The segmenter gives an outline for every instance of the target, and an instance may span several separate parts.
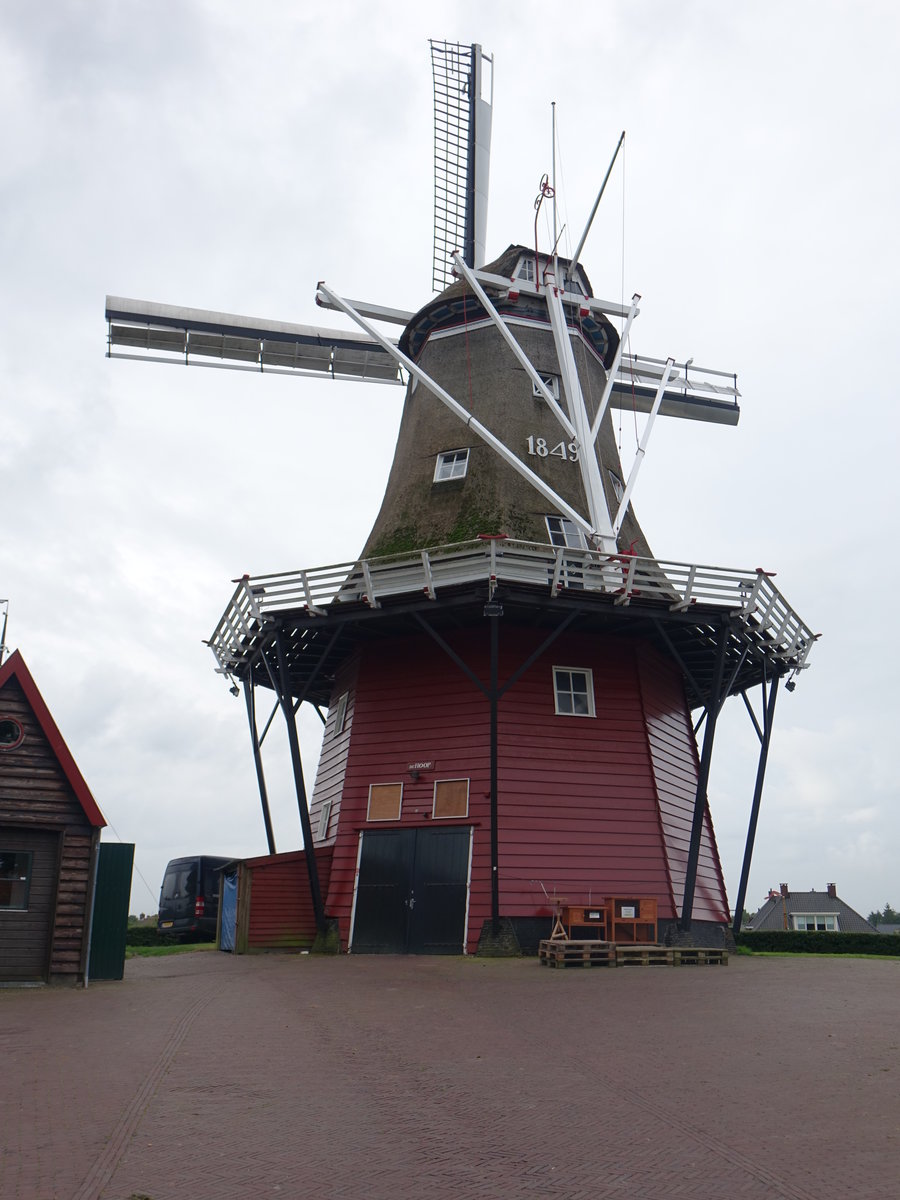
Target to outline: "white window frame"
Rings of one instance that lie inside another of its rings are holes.
[[[449,451],[437,453],[433,482],[437,483],[448,482],[465,478],[467,473],[470,450],[467,446]]]
[[[450,779],[435,780],[433,788],[432,811],[432,818],[436,820],[455,820],[468,818],[470,794],[470,778],[454,778]],[[454,814],[451,816],[438,816],[437,811],[437,796],[439,784],[466,783],[466,803],[465,812],[461,814]]]
[[[560,376],[550,373],[538,372],[539,377],[552,396],[558,401],[560,397]],[[532,380],[532,393],[535,398],[544,399],[536,383]]]
[[[838,914],[834,913],[792,913],[791,918],[794,931],[811,932],[815,931],[834,932],[840,932],[840,926]],[[824,930],[813,929],[809,931],[806,927],[811,921],[816,928],[820,922],[826,926]],[[834,927],[828,928],[829,921]],[[798,923],[802,921],[803,927]]]
[[[338,698],[335,708],[335,716],[332,734],[339,734],[344,731],[346,723],[346,717],[348,705],[349,693],[344,691]]]
[[[620,504],[625,491],[625,487],[622,481],[618,475],[610,469],[608,469],[608,474],[616,500]]]
[[[585,550],[588,549],[587,541],[583,531],[568,518],[558,515],[545,515],[545,521],[551,546]]]
[[[533,255],[525,255],[520,259],[515,272],[515,278],[520,279],[531,284],[535,284],[535,260]]]
[[[402,817],[403,809],[403,804],[404,786],[402,781],[380,781],[369,785],[366,820],[369,822],[396,821]],[[399,802],[396,816],[380,817],[371,815],[372,798],[373,788],[390,787],[395,788],[399,787]]]
[[[593,677],[592,669],[583,667],[559,665],[553,665],[552,672],[555,711],[556,715],[571,717],[588,717],[592,718],[596,716]],[[568,690],[560,688],[559,683],[558,672],[567,672],[571,674],[582,674],[586,676],[587,690],[586,700],[588,712],[574,712],[574,696],[583,694],[570,686]],[[560,707],[560,695],[567,695],[571,698],[573,712]]]
[[[317,840],[322,841],[326,839],[332,810],[332,800],[327,798],[323,803],[319,818],[319,822],[317,832]]]

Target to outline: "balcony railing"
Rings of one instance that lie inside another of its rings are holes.
[[[414,552],[294,571],[242,578],[208,643],[222,672],[236,671],[252,655],[261,635],[278,615],[294,612],[325,620],[344,603],[363,603],[376,609],[388,598],[423,596],[436,600],[443,590],[463,584],[484,582],[487,594],[499,583],[534,585],[554,598],[563,590],[606,595],[616,607],[639,601],[672,612],[686,612],[698,606],[724,610],[753,628],[757,640],[765,644],[767,657],[784,661],[796,670],[803,669],[816,636],[794,611],[763,569],[742,570],[619,555],[504,539],[481,539]]]

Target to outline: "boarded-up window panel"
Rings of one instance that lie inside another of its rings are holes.
[[[370,784],[368,814],[368,820],[398,820],[400,816],[402,797],[402,783]]]
[[[466,817],[468,812],[469,779],[437,781],[435,785],[433,814],[435,818]]]

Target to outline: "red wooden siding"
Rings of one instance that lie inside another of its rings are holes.
[[[340,816],[342,790],[346,768],[353,718],[358,658],[355,656],[343,664],[336,677],[323,737],[315,784],[310,804],[310,820],[315,843],[333,843]],[[347,703],[342,731],[335,730],[336,708],[340,695],[347,693]],[[318,838],[319,822],[324,804],[331,802],[328,829],[324,838]]]
[[[644,646],[639,657],[647,731],[656,786],[659,798],[659,811],[667,864],[678,915],[681,911],[699,767],[696,744],[685,700],[682,680],[674,664],[663,659],[648,646]],[[701,839],[693,912],[694,919],[725,922],[729,919],[727,898],[710,813],[707,805]]]
[[[315,916],[313,912],[305,854],[303,850],[252,859],[245,861],[245,878],[249,874],[249,911],[247,948],[251,950],[297,948],[309,948],[316,936]],[[323,898],[327,893],[331,863],[331,847],[316,849],[316,859]]]
[[[501,910],[505,916],[524,916],[550,912],[542,889],[582,904],[607,895],[638,893],[656,898],[664,912],[671,907],[668,885],[660,849],[654,790],[630,645],[620,640],[561,638],[500,702],[500,858]],[[552,666],[592,669],[596,717],[555,715]],[[516,657],[524,658],[529,647],[523,636]]]
[[[353,721],[327,907],[328,914],[339,918],[342,943],[346,948],[358,851],[358,830],[365,827],[370,783],[404,782],[400,824],[423,824],[431,821],[434,779],[471,778],[469,817],[440,824],[476,825],[474,853],[477,860],[481,838],[489,838],[487,791],[489,772],[488,703],[471,682],[427,636],[420,635],[368,648],[362,656],[355,690]],[[483,919],[483,896],[479,899],[480,879],[474,866],[470,929],[479,928]],[[410,761],[434,760],[435,770],[422,772],[419,780],[411,780],[407,769]],[[385,821],[371,827],[385,828]]]
[[[551,909],[540,886],[577,904],[609,895],[637,895],[656,898],[661,918],[674,918],[684,882],[677,835],[692,778],[696,787],[696,753],[678,671],[655,654],[642,665],[649,646],[621,639],[563,635],[501,699],[499,709],[499,851],[500,907],[502,916],[549,915]],[[424,634],[364,649],[355,683],[353,720],[326,912],[339,919],[344,947],[348,938],[360,829],[365,829],[369,784],[404,781],[400,825],[430,824],[434,780],[469,778],[469,816],[449,823],[474,826],[468,948],[475,947],[483,923],[490,915],[489,701],[435,643]],[[554,709],[552,666],[592,669],[596,717],[556,716]],[[711,824],[704,833],[702,880],[695,912],[698,919],[726,920],[727,911]],[[501,626],[500,682],[517,669],[544,636],[507,622]],[[488,680],[488,632],[486,628],[461,631],[447,639],[481,679]],[[417,759],[435,762],[414,781],[407,765]]]
[[[103,819],[19,655],[15,654],[0,668],[0,713],[18,720],[26,734],[22,743],[13,750],[0,751],[0,826],[21,830],[51,831],[61,836],[58,877],[52,900],[49,978],[78,979],[83,976],[88,920],[93,850]]]

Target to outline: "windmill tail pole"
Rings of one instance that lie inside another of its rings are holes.
[[[625,137],[625,131],[622,132],[613,155],[581,238],[572,256],[571,262],[573,266],[578,263],[582,251],[615,163]]]
[[[9,611],[9,601],[6,599],[0,600],[0,605],[4,606],[4,612],[2,630],[0,633],[0,665],[2,665],[3,660],[6,649],[6,635]]]

